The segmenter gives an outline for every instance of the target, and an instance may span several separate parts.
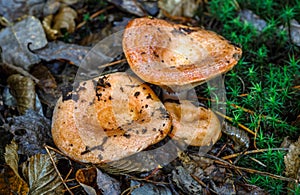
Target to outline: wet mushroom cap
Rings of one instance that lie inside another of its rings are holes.
[[[221,136],[221,126],[218,118],[210,109],[206,109],[202,107],[198,107],[194,105],[189,101],[185,100],[181,100],[179,104],[171,102],[166,102],[165,106],[171,116],[173,128],[169,135],[172,139],[184,141],[186,144],[194,146],[207,146],[215,143]]]
[[[58,101],[54,111],[52,125],[52,133],[53,139],[58,148],[66,155],[75,160],[86,163],[100,164],[118,160],[138,152],[163,139],[168,133],[171,127],[171,123],[169,115],[164,106],[148,85],[144,84],[141,80],[126,73],[114,73],[90,80],[82,82],[73,90],[72,98],[60,98]]]
[[[242,53],[241,49],[231,44],[221,36],[213,32],[196,27],[192,27],[171,23],[164,20],[152,18],[138,18],[129,22],[125,29],[123,37],[123,49],[127,60],[131,68],[139,77],[148,82],[162,86],[182,86],[192,84],[199,84],[208,80],[218,75],[228,71],[236,64],[240,58]]]

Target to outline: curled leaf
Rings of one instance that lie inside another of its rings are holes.
[[[29,193],[32,195],[49,194],[62,194],[62,191],[64,188],[60,179],[56,171],[55,170],[50,158],[48,154],[37,154],[29,159],[28,161],[22,164],[22,172],[25,178],[25,179],[28,183],[30,188]],[[53,155],[52,155],[55,162],[57,162],[57,158]]]
[[[7,80],[7,82],[10,87],[10,91],[17,101],[18,105],[18,110],[20,114],[23,114],[29,109],[35,110],[35,97],[36,93],[35,92],[35,85],[34,81],[30,78],[29,77],[25,77],[19,74],[15,74],[10,76]]]
[[[69,33],[73,33],[75,30],[75,25],[76,27],[75,20],[77,18],[77,14],[75,10],[69,7],[62,7],[58,10],[60,11],[55,15],[56,16],[50,15],[44,18],[43,22],[43,26],[47,35],[49,39],[54,40],[59,37],[63,35],[62,31],[63,29],[67,31]]]
[[[55,29],[53,29],[51,25],[52,25],[53,17],[55,16],[51,15],[49,15],[45,17],[44,18],[42,22],[43,27],[47,36],[50,40],[54,40],[58,38],[59,34],[59,31]]]
[[[223,123],[222,132],[225,133],[231,139],[234,141],[235,145],[235,150],[238,151],[243,150],[249,148],[250,143],[250,139],[247,133],[244,131],[238,128],[233,126],[226,122]]]
[[[193,17],[194,14],[198,7],[201,2],[202,1],[196,0],[185,0],[181,1],[175,0],[159,0],[158,3],[158,5],[160,9],[165,11],[172,16],[192,17]]]

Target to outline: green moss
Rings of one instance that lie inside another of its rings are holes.
[[[216,23],[212,29],[243,49],[243,54],[242,58],[239,62],[231,71],[226,74],[225,81],[227,100],[227,115],[233,119],[234,124],[240,123],[253,130],[258,129],[258,134],[256,140],[257,147],[270,149],[269,151],[261,154],[251,155],[251,157],[261,161],[266,167],[260,166],[247,156],[240,159],[240,165],[278,175],[284,176],[284,152],[270,150],[273,148],[280,147],[284,137],[288,136],[292,139],[297,139],[300,133],[299,128],[295,127],[292,123],[300,113],[300,91],[292,87],[299,85],[300,77],[300,56],[299,47],[292,43],[288,28],[291,20],[295,19],[300,22],[300,0],[291,0],[283,2],[278,0],[231,0],[229,1],[217,0],[210,1],[207,9],[211,16],[208,21],[212,20]],[[266,190],[271,194],[279,194],[288,192],[287,183],[279,180],[264,176],[254,174],[248,176],[248,181],[252,184],[260,186]],[[243,22],[240,18],[239,11],[243,9],[248,9],[266,21],[266,25],[261,32],[254,28],[254,25],[247,22]],[[248,113],[241,109],[233,108],[230,104],[234,104],[252,110],[254,114]],[[299,194],[299,186],[292,190]]]

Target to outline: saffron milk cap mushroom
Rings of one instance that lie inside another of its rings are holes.
[[[187,100],[182,100],[179,104],[172,102],[166,102],[165,105],[166,109],[170,112],[173,127],[172,130],[169,134],[171,138],[176,140],[180,140],[191,146],[208,146],[214,144],[221,136],[221,129],[220,122],[216,115],[209,109],[206,109],[202,107],[197,107]]]
[[[125,29],[123,37],[123,49],[127,60],[132,70],[142,79],[147,82],[161,86],[174,87],[183,86],[188,88],[197,85],[228,71],[237,63],[240,58],[242,53],[241,49],[231,44],[221,36],[213,32],[197,27],[191,27],[183,25],[170,23],[164,20],[152,18],[137,18],[129,22]]]
[[[161,140],[167,135],[171,127],[171,123],[169,115],[162,103],[148,85],[145,84],[139,79],[126,73],[119,72],[110,74],[89,80],[81,82],[74,88],[72,98],[60,98],[58,101],[54,111],[52,125],[52,135],[55,143],[62,152],[73,159],[81,162],[97,164],[106,163],[118,160],[136,153]]]

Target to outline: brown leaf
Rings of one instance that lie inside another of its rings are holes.
[[[29,190],[27,183],[21,178],[18,172],[18,162],[19,160],[17,152],[18,148],[17,144],[13,141],[12,142],[12,143],[6,146],[5,151],[6,149],[5,156],[5,160],[8,167],[5,168],[3,173],[0,174],[0,194],[4,194],[2,195],[8,194],[10,195],[15,193],[16,194],[27,194]]]
[[[51,14],[52,15],[49,15],[45,17],[44,18],[42,22],[43,27],[48,39],[51,40],[56,40],[59,36],[59,31],[55,29],[53,29],[51,25],[52,25],[53,17],[55,17]]]
[[[189,17],[193,17],[194,14],[198,7],[201,2],[202,1],[196,0],[186,0],[182,1],[174,0],[159,0],[158,3],[159,8],[165,11],[172,16],[178,16]]]
[[[10,76],[7,80],[7,82],[10,87],[10,91],[17,101],[18,105],[18,110],[21,115],[23,114],[29,109],[35,110],[36,97],[35,89],[35,85],[34,81],[30,78],[29,77],[25,77],[19,74],[15,74]]]
[[[80,169],[76,172],[76,179],[85,190],[88,194],[92,194],[117,195],[121,193],[120,187],[120,183],[115,179],[104,173],[98,169],[93,167],[90,168]]]
[[[62,190],[64,189],[62,182],[59,177],[56,171],[55,170],[53,165],[48,154],[37,154],[29,159],[28,161],[22,164],[22,172],[26,180],[29,184],[29,188],[30,188],[29,192],[31,195],[50,194],[48,195],[55,194],[63,194]],[[54,154],[53,156],[55,162],[57,162],[57,159]]]
[[[38,65],[33,67],[32,71],[31,69],[31,74],[37,78],[38,80],[39,78],[39,83],[37,83],[40,88],[44,91],[47,92],[52,91],[52,90],[57,88],[57,85],[55,79],[51,73],[45,65],[40,64]]]
[[[0,174],[0,194],[3,195],[11,195],[15,194],[22,195],[27,195],[29,191],[28,184],[17,175],[15,173],[10,167],[6,167],[8,168],[5,168],[3,173]]]
[[[55,15],[56,16],[50,15],[44,18],[43,22],[43,26],[47,35],[50,40],[54,40],[63,35],[62,30],[63,29],[67,31],[69,33],[73,33],[75,29],[76,23],[75,25],[75,20],[77,17],[77,12],[73,9],[69,7],[62,7],[58,10],[60,11]]]
[[[12,141],[10,145],[9,143],[5,148],[5,152],[4,157],[5,155],[5,160],[6,164],[10,166],[10,167],[14,172],[16,175],[20,177],[18,173],[18,162],[19,160],[17,152],[18,148],[18,145],[14,142],[16,141]]]

